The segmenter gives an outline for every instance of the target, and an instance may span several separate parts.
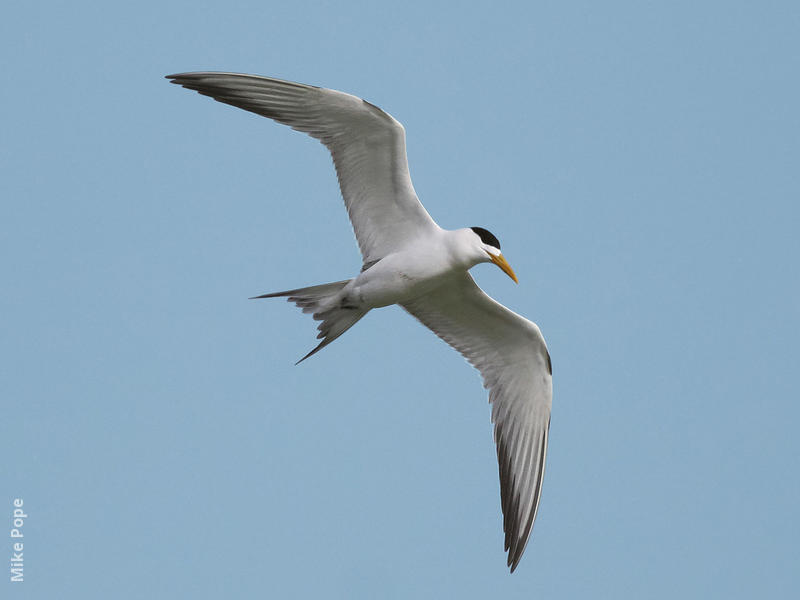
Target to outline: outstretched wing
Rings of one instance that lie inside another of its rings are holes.
[[[492,299],[480,289],[469,274],[465,272],[433,292],[402,307],[463,355],[482,375],[485,387],[489,389],[500,476],[501,502],[504,517],[505,549],[508,553],[508,563],[513,573],[525,549],[536,517],[545,465],[552,398],[552,375],[550,359],[544,340],[538,327]]]
[[[409,174],[405,143],[405,131],[400,123],[377,107],[355,96],[332,90],[265,77],[233,73],[195,72],[167,76],[172,82],[223,102],[275,120],[320,140],[331,152],[345,204],[365,263],[377,260],[406,245],[409,241],[438,227],[418,200]]]

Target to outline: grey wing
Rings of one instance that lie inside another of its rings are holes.
[[[504,517],[505,549],[508,553],[508,563],[513,573],[525,549],[537,514],[545,465],[552,399],[552,376],[550,359],[544,340],[538,327],[495,301],[480,289],[469,274],[464,274],[430,294],[402,306],[406,310],[464,356],[482,375],[485,387],[489,389],[500,476],[501,502]]]
[[[172,82],[220,101],[272,119],[320,140],[331,153],[342,193],[364,262],[377,260],[402,247],[410,240],[438,228],[416,196],[408,170],[404,129],[400,123],[379,108],[355,96],[337,91],[260,76],[230,73],[195,72],[167,76]]]

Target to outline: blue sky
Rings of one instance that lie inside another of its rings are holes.
[[[4,283],[0,301],[1,500],[10,530],[13,498],[25,499],[25,583],[0,582],[3,598],[408,598],[719,598],[790,597],[798,594],[798,391],[800,166],[800,9],[796,2],[621,2],[417,3],[263,2],[15,3],[0,22],[2,137],[0,148],[0,258]],[[164,74],[195,70],[224,70],[263,74],[349,91],[382,107],[406,125],[411,174],[422,202],[443,227],[484,226],[497,235],[520,280],[518,287],[490,264],[472,270],[488,294],[540,324],[553,356],[555,393],[545,487],[533,538],[515,575],[505,569],[497,474],[486,395],[476,374],[459,356],[396,307],[375,311],[319,355],[295,368],[293,364],[314,345],[314,323],[285,302],[247,301],[255,294],[351,277],[361,265],[328,156],[318,143],[284,127],[167,84]],[[11,540],[5,532],[0,556],[11,555]]]

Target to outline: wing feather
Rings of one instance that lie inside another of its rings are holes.
[[[526,547],[538,510],[545,464],[552,398],[552,378],[549,355],[539,327],[493,300],[480,289],[468,273],[456,277],[433,292],[403,306],[408,312],[463,355],[482,375],[491,403],[500,479],[501,503],[504,517],[505,549],[508,553],[508,566],[514,571]]]
[[[344,200],[364,262],[378,260],[407,244],[409,240],[439,228],[416,197],[408,169],[404,129],[398,121],[377,107],[355,96],[332,90],[265,77],[233,73],[195,72],[167,76],[172,82],[222,102],[272,119],[320,140],[331,153]]]

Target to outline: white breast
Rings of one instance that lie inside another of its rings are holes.
[[[401,304],[429,292],[439,286],[455,273],[454,269],[464,270],[451,260],[445,244],[444,236],[437,236],[418,243],[412,244],[400,251],[388,255],[360,274],[353,282],[351,291],[365,307],[376,308],[394,304]]]

